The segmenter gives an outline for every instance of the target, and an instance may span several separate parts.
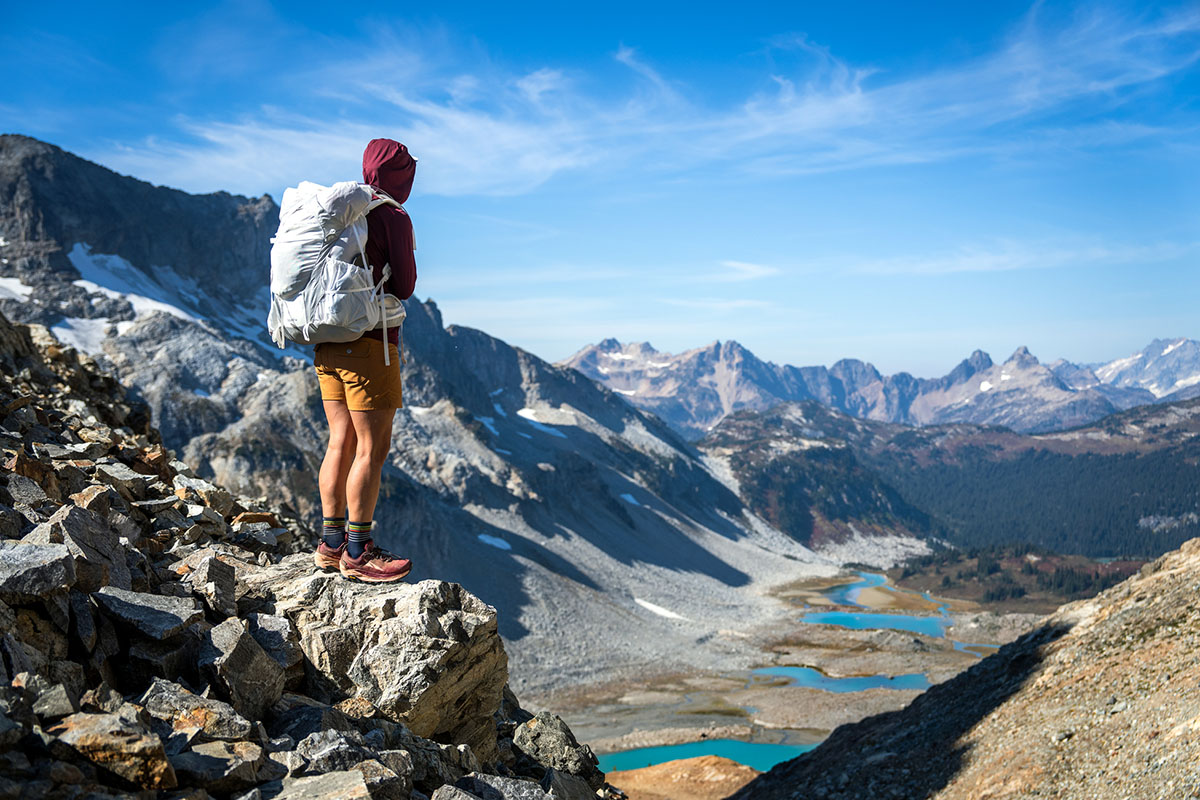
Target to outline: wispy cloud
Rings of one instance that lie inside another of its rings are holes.
[[[1078,149],[1191,134],[1197,123],[1182,111],[1173,118],[1131,121],[1120,117],[1126,103],[1149,85],[1193,67],[1200,58],[1200,10],[1192,7],[1150,18],[1092,9],[1065,23],[1045,20],[1037,6],[994,52],[920,74],[892,75],[848,62],[804,35],[778,37],[770,41],[769,52],[798,55],[800,63],[788,71],[771,58],[758,85],[747,86],[741,100],[716,108],[704,104],[704,90],[652,67],[652,57],[621,45],[612,57],[625,70],[589,76],[550,64],[519,73],[495,65],[486,55],[438,37],[406,37],[384,30],[374,42],[323,40],[322,51],[340,54],[295,74],[262,76],[299,95],[292,114],[269,108],[231,118],[179,118],[176,138],[161,137],[125,147],[99,147],[87,154],[112,167],[192,190],[231,189],[255,195],[313,177],[354,174],[362,142],[380,133],[405,140],[421,158],[421,191],[440,195],[508,195],[530,192],[561,173],[585,172],[600,181],[634,167],[665,176],[700,168],[775,176],[935,162],[967,156],[1005,156],[1048,145]]]
[[[753,280],[779,274],[781,270],[776,267],[734,260],[725,260],[720,263],[725,269],[708,277],[708,280],[720,282],[737,282]]]
[[[922,256],[914,256],[839,264],[829,263],[819,268],[879,275],[933,275],[1079,267],[1098,267],[1114,265],[1157,264],[1200,252],[1200,242],[1188,243],[1165,242],[1147,245],[1126,245],[1098,242],[1073,242],[1069,243],[998,241],[964,246],[952,251]]]

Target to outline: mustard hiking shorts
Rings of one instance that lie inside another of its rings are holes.
[[[322,343],[315,348],[314,362],[323,401],[345,402],[349,411],[365,411],[403,408],[399,351],[395,345],[388,344],[391,364],[384,366],[383,342],[372,338],[363,338],[349,343]]]

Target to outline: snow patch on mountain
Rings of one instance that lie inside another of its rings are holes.
[[[109,322],[108,318],[87,318],[65,317],[61,321],[50,328],[57,338],[65,344],[90,355],[96,355],[103,352],[103,344]]]
[[[33,291],[33,287],[26,285],[16,278],[6,277],[0,277],[0,298],[17,300],[22,302],[27,301]]]
[[[668,609],[640,598],[635,597],[634,602],[640,606],[663,618],[686,621],[686,618]]]
[[[180,307],[181,295],[195,302],[199,288],[184,281],[168,267],[161,267],[149,274],[138,269],[120,256],[94,253],[87,243],[76,243],[68,254],[68,259],[82,277],[73,284],[93,293],[98,293],[114,299],[123,299],[130,303],[138,315],[162,312],[190,321],[199,321],[199,317]]]
[[[567,438],[566,434],[538,420],[538,410],[526,407],[517,411],[518,416],[522,417],[528,424],[542,432],[555,437],[563,439]]]

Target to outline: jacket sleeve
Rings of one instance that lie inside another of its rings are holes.
[[[386,287],[388,292],[402,299],[407,299],[413,294],[417,277],[414,250],[414,234],[410,218],[403,210],[392,207],[383,207],[368,215],[368,239],[367,250],[373,264],[390,265],[391,275]],[[385,210],[389,213],[376,213]]]

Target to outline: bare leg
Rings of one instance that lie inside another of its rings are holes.
[[[324,517],[337,518],[344,516],[347,508],[347,478],[354,462],[358,439],[346,402],[337,401],[323,401],[330,432],[329,441],[319,474],[319,486]]]
[[[379,493],[382,469],[390,448],[392,427],[395,414],[395,409],[348,412],[357,440],[354,458],[345,485],[345,496],[348,521],[367,522],[372,520]]]

